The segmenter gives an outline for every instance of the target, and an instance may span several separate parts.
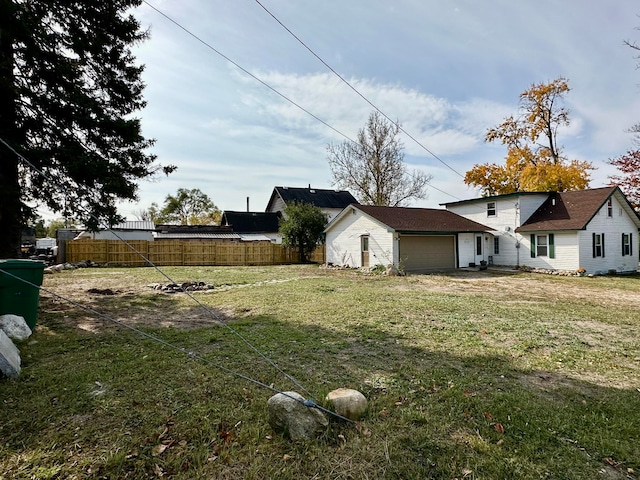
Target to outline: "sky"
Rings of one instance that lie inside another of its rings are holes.
[[[286,1],[282,0],[147,0],[134,13],[151,37],[133,49],[138,62],[146,65],[143,76],[147,106],[140,114],[144,136],[157,139],[152,151],[161,163],[179,167],[171,176],[140,182],[139,203],[121,203],[119,213],[131,220],[154,202],[162,205],[167,194],[175,194],[179,188],[200,189],[222,210],[247,210],[264,212],[274,186],[334,188],[327,159],[327,145],[355,138],[374,109],[364,98],[395,120],[422,145],[401,134],[407,168],[433,175],[426,199],[412,202],[411,206],[437,208],[443,203],[478,197],[480,192],[464,184],[463,176],[475,163],[502,162],[507,149],[503,145],[483,142],[487,130],[518,111],[518,96],[533,84],[566,77],[572,90],[565,96],[565,107],[570,110],[571,125],[559,132],[558,141],[569,158],[590,161],[598,169],[592,174],[591,187],[607,185],[607,176],[617,172],[605,162],[633,148],[633,136],[625,130],[640,121],[640,73],[636,51],[624,45],[624,40],[640,43],[640,6],[636,0],[446,0],[396,0],[392,3],[369,0]],[[310,52],[309,48],[362,95],[356,93]],[[295,34],[309,49],[296,40],[281,24]]]

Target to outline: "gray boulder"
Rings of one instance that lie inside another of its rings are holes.
[[[342,416],[355,421],[360,419],[367,409],[367,399],[362,393],[356,390],[345,388],[339,388],[329,393],[326,398],[333,406],[335,412]]]
[[[18,378],[21,370],[20,366],[21,362],[19,351],[8,336],[0,329],[0,372],[1,372],[8,377],[13,378]]]
[[[275,432],[282,432],[289,436],[291,440],[296,441],[310,440],[324,433],[327,429],[329,422],[323,413],[318,409],[304,405],[305,398],[296,392],[290,391],[289,392],[279,393],[271,397],[267,402],[269,417],[269,423]]]
[[[31,328],[27,324],[24,318],[20,316],[11,314],[5,314],[0,316],[0,328],[10,339],[22,341],[31,336],[32,332]]]

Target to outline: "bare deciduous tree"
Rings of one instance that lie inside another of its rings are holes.
[[[408,172],[404,159],[403,145],[398,136],[400,129],[400,124],[387,121],[375,110],[370,116],[365,127],[359,131],[356,142],[346,141],[342,143],[327,145],[328,160],[332,173],[334,185],[352,192],[359,202],[366,205],[389,206],[405,206],[409,200],[426,198],[426,188],[432,176],[418,171]]]

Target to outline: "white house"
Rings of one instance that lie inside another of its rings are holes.
[[[484,256],[493,264],[571,271],[585,269],[588,273],[601,274],[611,272],[635,272],[638,268],[638,246],[637,235],[640,228],[640,219],[618,186],[568,192],[528,192],[486,197],[444,204],[447,210],[488,226],[494,229],[491,235],[486,235],[482,247]]]
[[[478,262],[484,258],[476,256],[476,237],[484,239],[485,234],[490,236],[491,228],[443,209],[436,209],[366,206],[353,204],[341,211],[326,227],[326,259],[327,263],[358,268],[392,264],[408,272],[421,272],[452,269]]]

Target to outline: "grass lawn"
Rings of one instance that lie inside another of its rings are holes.
[[[208,360],[200,361],[41,291],[38,326],[31,338],[20,344],[23,374],[16,380],[0,378],[0,479],[144,479],[148,478],[289,479],[636,479],[640,478],[640,277],[572,278],[523,273],[489,271],[402,277],[387,277],[308,266],[164,268],[175,281],[200,281],[217,286],[213,291],[184,294],[164,294],[147,285],[169,282],[154,269],[99,268],[70,271],[45,277],[45,288]],[[306,443],[291,443],[268,426],[266,403],[272,392],[228,373],[230,369],[281,390],[299,390],[220,322],[228,324],[321,401],[335,387],[360,389],[369,400],[369,409],[357,426],[333,420],[325,437]]]

